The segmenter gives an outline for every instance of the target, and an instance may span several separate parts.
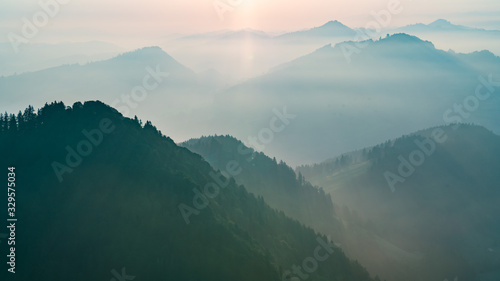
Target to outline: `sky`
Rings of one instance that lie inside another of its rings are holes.
[[[275,33],[304,29],[319,26],[331,20],[337,20],[351,27],[363,27],[373,19],[371,12],[379,13],[386,10],[392,0],[210,0],[145,0],[139,1],[121,0],[3,0],[0,3],[0,31],[3,36],[3,41],[8,41],[8,33],[22,34],[23,17],[33,22],[33,16],[42,11],[40,4],[58,1],[58,8],[38,32],[32,41],[39,42],[54,43],[68,41],[81,41],[96,40],[121,41],[167,37],[177,34],[191,34],[218,30],[250,28]],[[399,13],[391,15],[389,26],[399,26],[421,22],[428,23],[440,18],[449,19],[452,23],[491,29],[500,29],[500,0],[401,0],[399,4],[403,10]],[[227,10],[218,14],[214,6]]]

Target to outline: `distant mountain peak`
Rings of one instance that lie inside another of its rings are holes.
[[[406,33],[397,33],[390,35],[383,39],[381,40],[391,40],[389,39],[395,40],[399,40],[416,41],[422,41],[421,39],[416,36],[410,35]]]
[[[475,30],[476,31],[485,31],[484,29],[480,29],[454,24],[447,20],[443,19],[438,19],[428,24],[419,23],[405,26],[405,27],[398,29],[404,32],[412,32],[433,31],[471,31]]]
[[[332,20],[334,21],[329,21],[322,26],[346,26],[340,22],[336,20]]]
[[[433,45],[430,41],[425,41],[416,36],[410,35],[406,33],[396,33],[391,35],[390,35],[380,40],[382,42],[388,42],[407,43],[423,43]]]
[[[323,25],[319,27],[316,28],[319,29],[340,29],[338,28],[345,29],[349,29],[350,31],[350,28],[340,22],[336,20],[332,21],[329,21]]]
[[[429,24],[430,25],[452,25],[450,21],[443,19],[439,19]]]
[[[154,66],[160,64],[167,68],[171,71],[175,69],[177,70],[188,71],[189,73],[193,72],[180,63],[161,48],[157,46],[148,46],[150,47],[145,47],[121,54],[107,61],[100,62],[102,63],[134,63],[149,66]]]
[[[332,20],[320,26],[305,30],[288,33],[282,35],[279,37],[288,37],[303,36],[320,37],[343,36],[355,36],[356,32],[349,27],[336,20]]]
[[[119,61],[130,61],[134,60],[141,61],[154,59],[158,59],[175,60],[158,46],[150,46],[141,48],[131,51],[123,53],[110,60]]]
[[[443,28],[444,27],[453,27],[456,25],[453,25],[450,21],[443,19],[439,19],[429,24],[428,25],[428,26],[433,27]]]
[[[168,54],[159,47],[157,46],[147,46],[149,47],[145,47],[141,48],[128,52],[122,54],[118,57],[122,56],[126,56],[145,55],[167,55],[168,57]]]
[[[410,46],[422,46],[431,49],[435,49],[435,47],[433,43],[432,42],[423,40],[416,36],[410,35],[406,33],[397,33],[388,36],[378,41],[378,43],[385,44],[383,43],[392,44],[402,44]]]

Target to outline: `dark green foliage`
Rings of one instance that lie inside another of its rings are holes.
[[[355,210],[361,220],[367,221],[362,230],[372,232],[377,236],[357,237],[355,244],[373,245],[378,250],[379,270],[389,280],[436,280],[458,276],[460,280],[500,280],[500,256],[499,251],[500,234],[500,137],[483,127],[465,124],[459,124],[428,129],[368,148],[363,152],[348,153],[342,158],[353,159],[347,166],[336,165],[338,158],[314,165],[301,167],[297,169],[315,184],[322,185],[326,190],[333,193],[334,202],[348,206],[352,212],[345,212],[344,218],[353,219]],[[410,154],[422,149],[415,143],[430,139],[435,130],[441,130],[446,138],[442,143],[435,142],[435,150],[425,155],[425,161],[401,182],[397,182],[393,193],[384,175],[388,171],[399,176],[398,168],[401,164],[400,156],[407,160]],[[354,257],[360,259],[365,266],[372,268],[366,260],[375,260],[370,254],[376,251],[367,251],[368,245]]]
[[[143,128],[139,121],[122,117],[117,111],[99,102],[85,102],[67,108],[61,103],[48,104],[35,115],[32,107],[24,112],[22,124],[18,130],[16,117],[8,116],[8,128],[0,133],[0,167],[6,168],[12,165],[16,167],[17,187],[16,202],[18,222],[17,229],[16,280],[111,280],[113,268],[118,272],[125,266],[127,274],[136,276],[136,280],[218,280],[280,280],[283,271],[311,256],[317,244],[315,232],[267,206],[263,200],[251,194],[232,180],[199,214],[190,217],[191,223],[186,224],[178,208],[180,202],[192,206],[193,188],[201,189],[212,180],[208,174],[214,170],[200,156],[178,146],[169,138],[164,136],[148,121]],[[366,281],[372,280],[360,265],[351,261],[338,249],[312,273],[308,280]],[[104,118],[110,119],[115,128],[111,133],[103,135],[102,142],[94,146],[91,153],[83,157],[81,163],[72,167],[72,172],[63,174],[63,182],[59,181],[51,165],[56,161],[66,166],[67,147],[75,148],[86,138],[81,131],[97,129]],[[0,200],[5,203],[7,193],[1,192]],[[6,280],[4,269],[0,274],[1,280]],[[294,173],[281,167],[281,173]],[[4,212],[0,219],[6,220]],[[2,116],[2,124],[7,123]]]
[[[299,172],[298,176],[283,160],[277,163],[276,159],[271,159],[263,153],[256,152],[252,149],[247,147],[240,141],[230,136],[209,136],[196,139],[192,139],[181,144],[192,151],[201,155],[215,168],[223,171],[227,170],[227,166],[237,164],[239,173],[235,177],[237,182],[244,185],[250,192],[263,197],[265,201],[275,208],[282,211],[287,215],[298,220],[304,224],[326,234],[337,236],[340,227],[334,216],[334,211],[330,195],[326,195],[322,188],[311,185]]]

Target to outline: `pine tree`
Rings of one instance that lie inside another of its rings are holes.
[[[0,113],[0,132],[4,132],[6,130],[4,130],[3,113]]]
[[[32,129],[36,127],[36,125],[37,117],[34,109],[31,105],[26,108],[23,114],[24,120],[26,124],[26,128],[28,129]]]
[[[8,131],[9,126],[8,119],[8,114],[6,111],[4,115],[3,114],[3,119],[1,120],[2,124],[3,131]]]
[[[25,128],[25,122],[24,117],[21,110],[20,112],[19,110],[17,117],[18,129],[19,131],[23,131]]]
[[[8,124],[9,131],[17,131],[18,129],[17,121],[16,118],[15,114],[11,114],[9,117],[8,123],[9,125]]]

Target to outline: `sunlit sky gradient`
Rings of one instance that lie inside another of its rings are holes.
[[[175,33],[187,34],[226,29],[252,28],[272,32],[282,32],[308,28],[321,25],[330,20],[337,20],[351,27],[363,27],[371,18],[370,12],[385,9],[390,0],[220,0],[226,3],[230,1],[242,3],[224,14],[224,20],[220,20],[214,9],[212,0],[144,0],[140,1],[122,0],[64,0],[70,3],[61,6],[59,13],[40,32],[32,41],[37,42],[51,42],[97,40],[128,40],[163,37]],[[401,0],[404,11],[393,17],[390,26],[400,26],[419,22],[428,23],[443,17],[455,24],[492,29],[500,29],[500,0]],[[31,19],[34,13],[41,10],[37,0],[2,0],[0,4],[0,31],[3,35],[3,41],[7,41],[7,33],[12,32],[20,32],[23,17]],[[40,0],[46,2],[50,0]]]

